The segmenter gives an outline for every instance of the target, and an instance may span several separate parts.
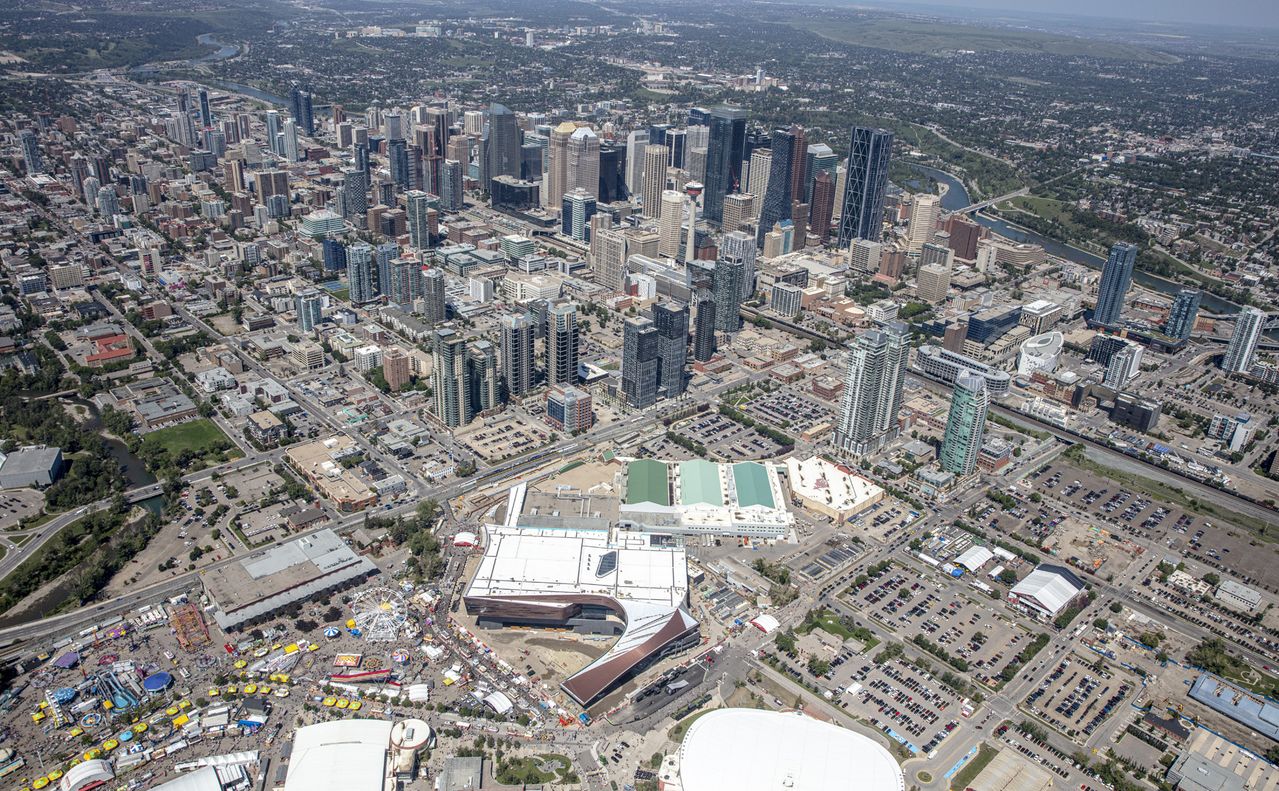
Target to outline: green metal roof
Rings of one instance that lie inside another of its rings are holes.
[[[737,496],[738,506],[743,507],[758,505],[768,508],[774,508],[775,504],[769,483],[767,471],[763,465],[752,462],[741,462],[733,465],[733,473]]]
[[[647,459],[630,461],[627,468],[627,504],[649,502],[669,507],[670,503],[667,467],[665,463]]]
[[[718,473],[718,465],[704,460],[690,460],[679,463],[679,473],[681,488],[681,505],[704,504],[715,506],[725,505]]]

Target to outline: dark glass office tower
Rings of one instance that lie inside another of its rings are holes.
[[[839,226],[838,244],[842,248],[848,247],[854,239],[880,240],[884,200],[887,184],[893,137],[890,131],[859,126],[852,129],[846,183]]]
[[[654,323],[658,332],[658,350],[659,363],[657,384],[659,392],[669,399],[684,393],[686,383],[685,368],[689,343],[689,306],[684,302],[658,303],[652,309]]]
[[[724,197],[728,194],[736,191],[740,181],[745,138],[747,112],[743,109],[726,106],[720,106],[712,110],[710,117],[703,198],[703,218],[717,226],[722,222]]]
[[[778,221],[791,219],[792,201],[791,189],[793,178],[793,153],[795,137],[791,130],[777,129],[773,131],[771,148],[772,153],[767,191],[764,195],[756,237],[756,246],[762,246],[765,235],[771,231]]]
[[[1101,275],[1096,306],[1093,315],[1093,321],[1098,324],[1110,326],[1117,323],[1121,315],[1126,294],[1130,286],[1138,248],[1130,243],[1119,242],[1113,245]]]
[[[505,175],[518,178],[521,170],[521,144],[520,133],[514,113],[501,104],[490,104],[488,124],[488,135],[484,150],[484,171],[485,187],[494,178]]]

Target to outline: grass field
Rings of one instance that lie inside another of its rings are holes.
[[[176,455],[185,450],[190,450],[202,453],[216,447],[219,441],[231,442],[215,423],[208,419],[199,419],[150,432],[143,436],[144,442],[161,446],[171,454]],[[239,455],[237,451],[229,451],[234,457]]]
[[[695,721],[702,716],[716,710],[716,706],[711,708],[705,708],[685,718],[672,727],[668,732],[668,737],[674,742],[680,742],[684,734],[691,725]]]
[[[861,642],[865,641],[862,648],[863,652],[868,652],[879,644],[879,640],[872,636],[858,636],[842,623],[839,617],[830,610],[822,610],[811,626],[806,623],[795,630],[800,633],[806,633],[811,632],[813,628],[822,630],[835,637],[846,640],[851,639]],[[810,627],[805,629],[805,625]]]
[[[917,54],[933,54],[968,50],[980,52],[1040,53],[1067,56],[1085,56],[1157,63],[1175,63],[1179,60],[1170,54],[1118,43],[1063,36],[1033,31],[946,22],[942,20],[928,21],[889,17],[870,16],[853,19],[831,19],[816,15],[791,24],[826,38],[854,45]]]
[[[950,788],[954,791],[957,789],[961,791],[971,785],[972,781],[990,764],[999,751],[983,743],[980,747],[978,754],[971,759],[951,780]]]

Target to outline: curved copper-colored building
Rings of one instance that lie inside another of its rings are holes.
[[[481,626],[522,625],[567,628],[593,634],[617,634],[619,639],[608,651],[566,680],[561,687],[578,704],[587,707],[659,658],[699,642],[698,622],[686,611],[687,567],[683,548],[654,542],[654,536],[598,530],[567,530],[489,526],[485,554],[463,600],[469,614],[476,616]]]

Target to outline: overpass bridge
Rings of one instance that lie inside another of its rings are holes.
[[[1004,201],[1017,197],[1028,195],[1031,191],[1027,186],[1021,189],[980,202],[972,204],[956,210],[952,213],[968,214],[988,208]]]

